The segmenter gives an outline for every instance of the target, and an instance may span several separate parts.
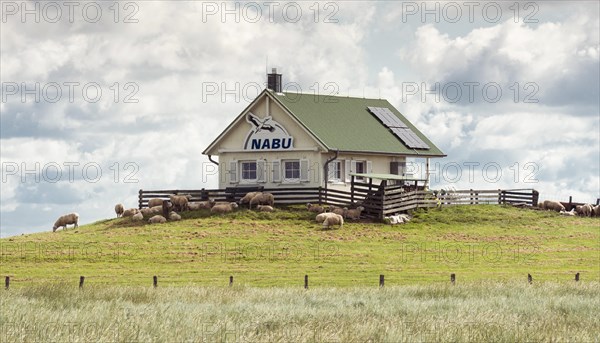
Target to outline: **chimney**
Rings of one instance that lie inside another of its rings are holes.
[[[282,91],[282,74],[277,74],[277,70],[276,68],[272,68],[272,72],[269,74],[267,74],[267,88],[277,93],[281,93]]]

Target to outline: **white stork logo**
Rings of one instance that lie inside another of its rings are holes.
[[[291,137],[283,126],[268,116],[262,119],[250,112],[246,116],[246,120],[252,127],[246,138],[244,145],[244,150],[287,150],[293,148],[293,137]]]

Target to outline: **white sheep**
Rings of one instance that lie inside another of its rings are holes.
[[[55,232],[58,228],[63,227],[65,231],[66,230],[68,225],[74,224],[74,228],[78,228],[78,223],[79,215],[76,213],[69,213],[71,214],[64,215],[58,218],[53,227],[53,232]]]
[[[393,216],[384,217],[384,222],[391,224],[391,225],[400,224],[406,223],[410,221],[410,217],[406,214],[402,214],[398,215],[391,215]]]
[[[541,203],[538,204],[538,207],[542,209],[550,210],[558,212],[566,210],[565,209],[565,208],[560,202],[556,201],[548,200],[546,200]]]
[[[317,223],[321,223],[328,217],[338,215],[338,214],[331,212],[324,212],[316,215],[315,220]]]
[[[144,217],[142,213],[143,212],[139,212],[135,214],[130,218],[134,221],[141,221],[145,218]]]
[[[321,213],[325,212],[324,208],[321,206],[317,206],[310,203],[307,203],[307,208],[310,212]]]
[[[224,213],[231,212],[238,207],[238,204],[234,202],[230,202],[232,203],[222,204],[214,204],[216,205],[211,208],[211,213],[218,213],[222,214]]]
[[[576,215],[575,208],[571,209],[571,211],[567,211],[561,210],[559,213],[564,216],[574,216]]]
[[[153,199],[149,199],[148,204],[148,208],[154,207],[155,206],[162,205],[164,199],[158,198],[151,198]]]
[[[177,221],[181,220],[181,216],[175,212],[171,211],[169,215],[169,219],[173,221]]]
[[[172,203],[174,208],[180,210],[178,211],[183,211],[187,210],[187,208],[191,195],[171,195],[169,196],[171,203]]]
[[[115,210],[117,217],[117,218],[121,217],[124,211],[124,209],[123,205],[119,203],[120,204],[115,205]]]
[[[251,209],[253,205],[265,205],[274,206],[274,196],[270,193],[262,193],[260,192],[254,196],[250,201],[249,204],[249,208]]]
[[[138,213],[140,211],[136,208],[131,208],[123,211],[122,217],[130,217]]]
[[[147,221],[151,224],[164,223],[166,223],[166,218],[160,215],[156,215],[152,217]]]
[[[355,209],[349,210],[346,211],[346,218],[358,220],[360,217],[361,213],[364,209],[364,207],[360,206]]]
[[[273,212],[274,210],[275,209],[271,206],[267,205],[257,205],[256,210],[263,212]]]
[[[592,216],[593,212],[594,209],[592,205],[588,204],[586,204],[582,205],[576,206],[576,212],[581,216],[589,217]]]
[[[323,222],[323,229],[328,229],[332,226],[339,225],[340,228],[342,228],[344,223],[344,219],[342,216],[335,214],[326,217]]]

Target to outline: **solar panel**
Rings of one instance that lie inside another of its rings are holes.
[[[374,107],[368,107],[368,110],[384,124],[387,128],[391,129],[392,133],[406,145],[407,147],[415,149],[430,149],[430,147],[422,140],[405,124],[392,112],[388,108]]]

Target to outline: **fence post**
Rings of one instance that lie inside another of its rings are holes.
[[[308,275],[305,275],[304,278],[304,288],[307,289],[308,289]]]
[[[158,282],[158,278],[157,276],[153,276],[153,287],[156,288],[157,288]]]
[[[354,204],[354,191],[355,193],[354,184],[355,179],[354,175],[351,175],[351,204]]]
[[[597,198],[596,202],[596,206],[599,205],[600,205],[600,198]]]
[[[572,196],[569,196],[569,201],[568,208],[569,212],[572,208]]]
[[[473,189],[470,189],[470,203],[471,205],[474,204],[473,201],[474,200],[473,195]]]
[[[379,279],[379,287],[384,287],[384,275],[382,274],[380,274]]]
[[[143,195],[143,191],[144,190],[140,189],[138,195],[138,206],[140,210],[142,209]]]
[[[204,189],[206,188],[202,188],[201,191],[201,201],[207,201],[208,199],[208,192]]]
[[[532,191],[532,206],[537,206],[539,201],[539,192],[534,189]]]
[[[163,200],[162,207],[163,217],[165,217],[168,221],[169,219],[169,210],[168,205],[169,201],[167,200]]]
[[[451,284],[454,285],[455,285],[455,282],[456,278],[455,273],[451,273],[450,278]]]
[[[500,189],[498,189],[498,204],[502,204],[502,190]]]
[[[532,284],[533,279],[531,275],[532,274],[528,274],[528,280],[529,284]]]
[[[80,290],[83,289],[84,282],[85,278],[84,276],[80,276],[79,284],[79,288]]]
[[[580,273],[579,272],[575,274],[575,281],[578,282],[580,278]]]
[[[8,290],[10,285],[10,278],[11,277],[7,276],[5,278],[5,289]]]
[[[230,276],[229,279],[229,286],[233,286],[233,276]]]
[[[322,188],[320,185],[318,188],[318,204],[321,205],[322,205]]]

